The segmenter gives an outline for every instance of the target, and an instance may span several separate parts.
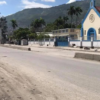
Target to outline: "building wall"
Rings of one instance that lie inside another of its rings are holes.
[[[90,28],[94,28],[96,31],[97,36],[97,40],[100,40],[100,35],[98,29],[99,31],[100,25],[100,18],[94,10],[95,9],[91,9],[90,12],[87,17],[84,23],[83,24],[83,28],[84,40],[87,40],[87,35],[88,31]],[[94,22],[91,22],[89,18],[92,13],[95,17],[95,18]],[[86,30],[86,34],[85,32]]]
[[[80,37],[80,34],[81,30],[76,28],[67,28],[65,29],[53,30],[53,36],[55,37],[59,36],[57,37],[62,36],[64,36],[77,35],[77,39],[81,38]]]

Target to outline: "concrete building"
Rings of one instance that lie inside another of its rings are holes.
[[[80,29],[76,28],[68,28],[64,29],[54,30],[52,31],[53,37],[70,37],[70,39],[74,39],[75,40],[80,39]]]

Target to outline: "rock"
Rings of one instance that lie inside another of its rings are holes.
[[[84,50],[90,50],[90,48],[88,47],[84,47]]]
[[[31,48],[28,48],[28,51],[31,51]]]

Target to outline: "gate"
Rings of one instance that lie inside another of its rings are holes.
[[[56,38],[55,45],[56,46],[69,46],[68,37],[58,37],[60,38]]]

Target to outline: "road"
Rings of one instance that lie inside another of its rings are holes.
[[[72,58],[75,52],[73,51],[58,50],[53,49],[46,49],[41,50],[42,48],[39,50],[39,48],[34,48],[34,51],[30,52],[28,51],[15,50],[10,48],[0,47],[0,61],[2,63],[1,68],[4,70],[6,69],[7,72],[3,71],[2,75],[4,75],[5,74],[5,80],[8,82],[9,81],[9,85],[7,85],[8,83],[5,84],[3,84],[3,87],[1,87],[2,86],[2,81],[0,81],[0,88],[2,88],[2,91],[0,91],[0,94],[2,94],[2,95],[0,95],[2,97],[0,100],[100,100],[100,63],[98,62],[75,59],[74,58]],[[4,95],[6,95],[6,98],[4,99]],[[6,88],[8,88],[8,92],[6,92],[7,91]],[[6,67],[3,66],[3,63]],[[4,79],[0,76],[1,79]],[[6,87],[6,85],[10,87]],[[8,77],[9,79],[6,79]],[[4,89],[4,86],[5,86],[5,89]],[[22,85],[24,85],[23,87]],[[25,88],[25,90],[23,88]],[[11,92],[9,92],[10,90]],[[4,82],[5,83],[5,81]]]

